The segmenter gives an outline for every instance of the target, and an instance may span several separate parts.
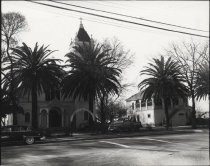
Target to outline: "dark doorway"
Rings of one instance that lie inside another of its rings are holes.
[[[75,131],[76,131],[76,113],[73,118],[73,120],[71,124],[72,130]]]
[[[61,123],[62,119],[61,115],[61,111],[57,109],[51,109],[49,113],[49,127],[62,127]]]

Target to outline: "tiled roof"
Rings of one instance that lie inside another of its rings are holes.
[[[143,93],[141,92],[139,92],[133,95],[127,99],[125,100],[128,102],[132,101],[141,100],[143,97]]]
[[[79,30],[77,34],[77,37],[79,41],[86,42],[90,42],[90,38],[88,34],[84,28],[82,27],[84,26],[80,26]]]

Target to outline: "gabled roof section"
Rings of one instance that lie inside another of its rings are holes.
[[[134,101],[139,100],[141,100],[143,97],[143,93],[141,92],[139,92],[133,95],[127,99],[126,98],[126,102]]]
[[[82,42],[90,42],[90,38],[88,34],[84,28],[82,23],[80,23],[80,27],[78,32],[77,35],[78,40]]]

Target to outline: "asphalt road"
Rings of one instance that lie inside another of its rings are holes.
[[[102,139],[92,140],[73,141],[56,143],[38,144],[23,146],[14,146],[2,147],[1,152],[2,165],[24,165],[31,166],[29,165],[44,166],[55,166],[59,165],[68,166],[66,165],[75,166],[129,166],[152,165],[158,166],[161,165],[209,165],[209,133],[193,133],[191,134],[172,135],[150,136],[146,136],[127,138]]]

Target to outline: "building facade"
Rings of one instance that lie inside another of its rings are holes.
[[[143,98],[143,93],[139,92],[130,97],[126,100],[127,108],[128,106],[127,113],[127,117],[129,118],[133,118],[138,122],[140,121],[144,127],[148,125],[152,126],[159,126],[164,125],[165,121],[165,115],[164,110],[162,106],[162,101],[160,100],[156,100],[153,98],[149,100],[142,100]],[[190,108],[188,105],[188,101],[180,98],[170,102],[169,107],[168,105],[169,111],[170,123],[174,126],[186,125],[189,121],[190,113]]]
[[[88,123],[89,118],[90,116],[88,112],[88,102],[80,99],[79,101],[78,99],[74,100],[69,98],[64,100],[60,98],[60,99],[55,97],[51,100],[46,100],[46,96],[47,95],[43,94],[38,97],[38,106],[37,110],[38,114],[38,127],[43,129],[50,128],[60,128],[69,127],[71,123],[73,128],[80,128],[82,124],[87,123]],[[22,125],[31,126],[32,108],[31,100],[25,97],[21,98],[20,99],[20,104],[23,108],[24,110],[24,114],[18,114],[17,119],[17,121],[18,125]]]

